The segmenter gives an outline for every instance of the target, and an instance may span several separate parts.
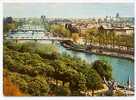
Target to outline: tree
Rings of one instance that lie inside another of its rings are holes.
[[[60,85],[61,89],[54,94],[60,93],[62,95],[81,95],[81,91],[85,91],[88,89],[93,91],[102,87],[102,81],[100,76],[95,68],[94,66],[94,68],[89,64],[79,58],[75,57],[71,57],[70,55],[64,54],[63,55],[57,54],[51,51],[50,45],[46,50],[47,45],[41,45],[37,43],[35,44],[31,43],[24,46],[22,51],[21,49],[24,44],[16,43],[15,44],[11,42],[12,43],[4,43],[4,65],[4,69],[8,70],[10,78],[14,83],[18,85],[21,90],[27,94],[31,95],[38,96],[48,95],[48,91],[50,91],[50,85],[46,82],[46,78],[49,79],[53,80],[55,79],[57,83],[62,80],[63,85],[59,84],[55,84],[55,88],[59,87]],[[109,74],[110,73],[106,74],[108,69],[104,64],[102,68],[100,66],[100,69],[105,76],[108,76]],[[22,45],[20,47],[16,46],[18,45]],[[67,86],[67,88],[64,87]],[[64,93],[61,92],[64,91]]]
[[[52,63],[52,65],[54,68],[55,69],[55,72],[53,77],[54,77],[54,79],[59,80],[66,82],[67,80],[66,80],[64,75],[66,75],[66,73],[65,73],[67,69],[66,69],[66,66],[65,63],[62,61],[61,60],[56,60]],[[68,76],[68,77],[70,77]],[[65,74],[64,73],[65,73]]]
[[[92,95],[94,95],[94,90],[101,89],[102,87],[102,82],[101,78],[97,73],[96,71],[90,68],[90,70],[89,68],[85,74],[86,78],[86,85],[87,89],[91,89],[92,91]]]
[[[86,33],[85,38],[86,42],[89,43],[87,42],[91,43],[89,44],[94,43],[95,39],[95,34],[97,34],[97,32],[96,28],[90,28],[92,29],[88,29],[84,32]]]
[[[36,79],[31,80],[28,84],[28,93],[29,93],[34,96],[46,96],[48,94],[49,88],[48,84],[47,83],[45,78],[39,77],[34,78]]]
[[[80,38],[78,33],[73,33],[72,36],[73,41],[76,43],[80,40]]]
[[[87,87],[86,89],[86,82],[85,75],[83,75],[80,71],[79,74],[76,70],[76,73],[71,74],[70,87],[70,91],[71,89],[72,95],[76,96],[74,95],[81,95],[81,91],[86,91]]]
[[[33,52],[34,54],[36,45],[34,42],[26,42],[28,43],[23,43],[21,47],[21,50],[19,51],[24,52]]]
[[[104,76],[105,77],[107,81],[108,80],[112,79],[112,67],[108,64],[103,61],[98,60],[94,62],[92,68],[96,70],[103,80]]]
[[[111,35],[108,37],[111,37],[110,41],[111,41],[112,48],[116,47],[115,46],[116,36],[115,32],[111,32],[107,34]]]
[[[12,17],[6,17],[4,20],[3,26],[3,30],[4,34],[8,34],[6,33],[9,32],[11,30],[15,30],[17,28],[17,24],[13,19]]]
[[[70,31],[66,29],[63,25],[59,24],[54,24],[50,26],[50,31],[52,34],[53,32],[55,36],[64,37],[70,37],[71,35]]]

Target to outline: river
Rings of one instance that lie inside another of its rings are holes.
[[[72,51],[73,50],[68,50],[59,44],[60,43],[55,44],[57,43],[53,44],[59,49],[57,50],[61,53],[65,53],[64,52],[72,56],[78,57],[90,64],[97,60],[103,60],[110,64],[112,67],[112,74],[113,80],[117,81],[120,85],[126,86],[127,84],[128,79],[130,76],[131,84],[134,88],[134,61],[127,59],[120,58],[108,56],[94,54],[90,54],[82,52]],[[46,43],[51,43],[51,41],[46,41]],[[41,43],[45,43],[45,41],[40,41]]]
[[[58,43],[56,44],[57,43],[53,44],[57,47],[59,52],[62,53],[66,52],[67,53],[71,55],[71,56],[75,56],[80,58],[90,64],[97,60],[104,60],[108,63],[112,65],[112,75],[113,79],[117,81],[119,84],[124,86],[125,85],[126,87],[128,79],[130,76],[131,84],[133,87],[134,85],[134,61],[126,59],[114,57],[107,56],[94,54],[90,54],[82,52],[72,51],[73,50],[68,50],[59,44]],[[51,41],[45,40],[38,40],[38,42],[43,43],[52,43]],[[36,37],[38,37],[37,35]],[[20,34],[19,35],[20,37]],[[26,43],[26,40],[25,41]]]

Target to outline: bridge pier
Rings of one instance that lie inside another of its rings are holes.
[[[15,42],[18,43],[18,39],[16,39]]]
[[[37,39],[34,39],[35,42],[37,42]]]
[[[56,43],[54,42],[56,41],[52,40],[52,44]]]

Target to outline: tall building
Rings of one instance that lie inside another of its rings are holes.
[[[116,18],[119,18],[120,17],[118,12],[117,14],[116,12]]]
[[[116,13],[116,17],[115,18],[117,23],[118,23],[122,20],[121,19],[119,15],[119,13]]]
[[[42,15],[41,18],[41,23],[44,27],[44,30],[47,31],[48,29],[48,23],[47,19],[45,15]]]
[[[47,22],[46,16],[42,15],[41,18],[41,23],[43,24]]]

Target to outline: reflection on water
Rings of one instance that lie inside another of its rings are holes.
[[[64,53],[65,52],[71,55],[72,56],[78,57],[90,64],[96,60],[103,60],[112,65],[112,75],[114,80],[115,80],[122,85],[127,85],[128,78],[130,75],[130,78],[132,86],[134,86],[134,61],[129,60],[125,59],[117,58],[115,57],[105,56],[93,54],[89,54],[81,52],[79,52],[68,50],[58,44],[54,44],[59,50],[60,53]],[[37,42],[44,43],[53,43],[50,41],[40,40]]]
[[[118,58],[114,57],[99,55],[94,54],[90,54],[79,52],[68,50],[63,47],[59,45],[57,45],[58,48],[60,52],[61,53],[65,52],[71,55],[72,56],[80,57],[81,59],[86,61],[86,62],[90,64],[96,60],[103,60],[112,65],[112,75],[114,80],[118,81],[119,84],[123,85],[127,85],[128,78],[130,75],[131,84],[133,87],[134,83],[134,61],[129,60],[125,59]]]

